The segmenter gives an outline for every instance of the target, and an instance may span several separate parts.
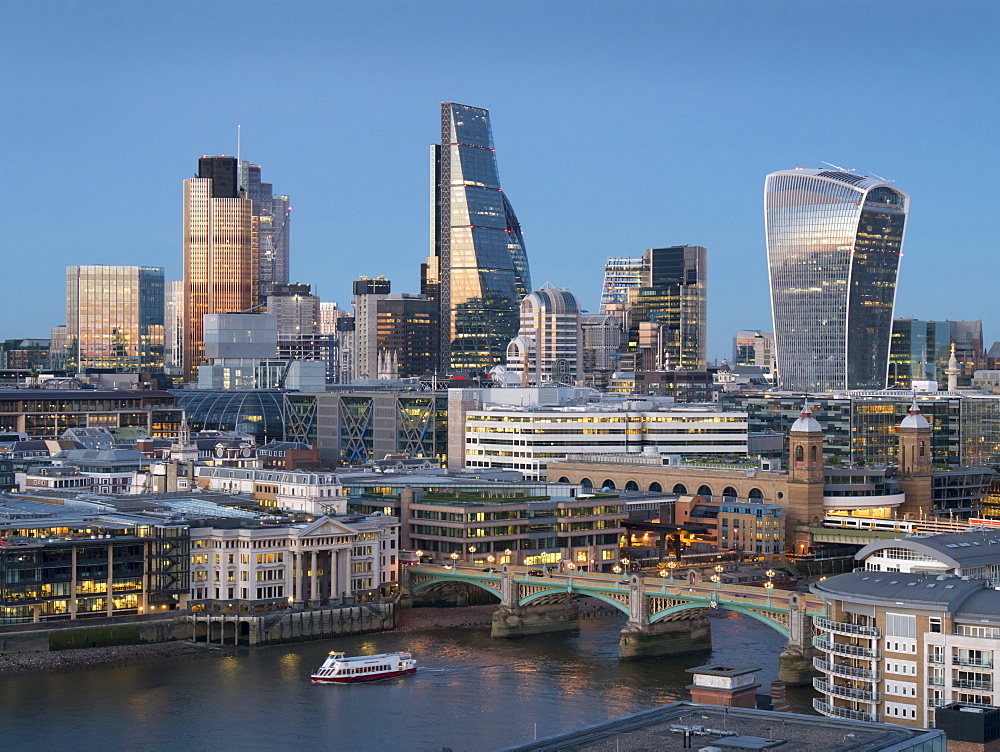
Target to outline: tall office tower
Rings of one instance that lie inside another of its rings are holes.
[[[137,371],[162,371],[164,363],[164,269],[159,267],[89,265],[67,267],[67,332],[70,342],[67,366],[80,371],[90,368],[111,369],[122,372]]]
[[[259,290],[257,271],[256,221],[253,212],[253,203],[238,186],[237,160],[232,157],[200,157],[198,177],[184,180],[184,307],[183,376],[188,382],[196,379],[198,366],[206,362],[204,352],[203,317],[208,314],[246,311],[258,303],[255,297]]]
[[[617,316],[622,322],[627,320],[631,293],[643,285],[645,262],[644,258],[630,258],[612,257],[606,261],[604,280],[600,304],[600,313]]]
[[[621,320],[615,316],[604,314],[583,314],[581,318],[581,366],[584,377],[598,373],[609,374],[618,369],[619,351],[622,344],[624,334]]]
[[[547,286],[526,296],[520,303],[520,326],[518,336],[511,341],[507,349],[507,371],[520,378],[522,386],[538,386],[552,383],[573,385],[581,374],[581,351],[582,339],[580,306],[574,295],[567,290]]]
[[[943,384],[946,380],[945,370],[948,366],[951,337],[951,321],[925,321],[913,319],[893,319],[890,348],[888,384],[890,388],[910,389],[915,381],[936,381]]]
[[[779,384],[785,390],[821,392],[851,389],[881,389],[886,387],[889,347],[898,269],[909,197],[880,178],[862,176],[837,170],[795,169],[768,174],[765,185],[765,224]]]
[[[405,378],[433,375],[438,370],[437,344],[439,340],[437,301],[431,300],[425,296],[405,293],[393,293],[376,303],[377,315],[377,350],[378,378]]]
[[[431,253],[421,271],[421,293],[440,301],[440,357],[442,370],[454,372],[485,371],[503,360],[507,343],[518,333],[518,304],[531,288],[529,270],[520,226],[508,199],[500,186],[488,110],[450,102],[441,104],[441,144],[431,147]]]
[[[320,299],[311,293],[311,286],[307,284],[292,284],[282,283],[272,285],[267,298],[267,313],[276,316],[279,339],[283,335],[298,335],[315,334],[320,332]]]
[[[352,379],[376,379],[378,374],[377,322],[378,303],[390,294],[391,282],[380,275],[374,279],[363,277],[354,282],[353,288],[354,296],[354,333]]]
[[[768,371],[773,371],[775,367],[774,333],[765,333],[758,330],[747,331],[737,332],[733,341],[733,365],[740,366],[758,366]]]
[[[685,245],[645,250],[642,286],[630,289],[629,347],[638,352],[636,370],[658,371],[669,370],[705,370],[707,362],[707,252],[706,247]]]
[[[183,281],[165,281],[164,293],[164,371],[170,375],[180,375],[183,357],[184,303],[184,286]]]
[[[288,196],[274,196],[272,183],[261,182],[261,167],[246,160],[240,160],[238,171],[238,183],[245,196],[253,201],[254,231],[255,236],[257,289],[255,293],[255,304],[263,304],[273,284],[288,284],[289,268],[290,209]]]

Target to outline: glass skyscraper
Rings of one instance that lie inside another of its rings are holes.
[[[528,264],[519,222],[499,182],[488,110],[450,102],[441,105],[441,144],[432,147],[431,164],[432,217],[431,253],[422,272],[421,291],[440,302],[440,362],[443,371],[457,372],[484,371],[503,361],[507,344],[518,333],[520,300],[531,290]]]
[[[107,369],[123,372],[149,371],[160,372],[164,366],[164,269],[159,267],[87,265],[67,267],[67,330],[69,341],[66,366],[82,371],[88,368]]]
[[[883,180],[836,170],[796,169],[768,174],[765,186],[765,226],[779,383],[783,389],[797,391],[824,391],[885,388],[896,285],[909,197]]]

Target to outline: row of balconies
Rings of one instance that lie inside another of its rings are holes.
[[[863,679],[867,681],[876,682],[880,680],[880,672],[877,670],[872,670],[850,666],[840,663],[835,663],[819,658],[813,658],[813,665],[816,669],[824,673],[830,673],[842,677]]]
[[[820,635],[813,638],[812,642],[815,647],[823,651],[841,655],[846,655],[872,659],[877,661],[881,656],[881,651],[876,648],[868,648],[856,645],[836,642],[823,635]]]
[[[966,666],[984,668],[993,668],[993,661],[989,658],[973,658],[952,656],[951,665]],[[946,662],[944,654],[935,654],[933,653],[928,655],[927,660],[928,664],[935,664],[942,665]]]
[[[878,722],[879,718],[877,714],[868,713],[847,708],[837,707],[817,698],[813,700],[813,707],[817,712],[830,717],[836,717],[869,722]]]
[[[814,617],[814,624],[820,629],[831,632],[848,635],[858,635],[879,638],[882,636],[882,631],[877,627],[864,625],[860,625],[847,622],[837,622],[821,617]]]
[[[823,693],[847,699],[859,700],[877,703],[881,701],[881,695],[877,692],[858,689],[834,684],[816,676],[813,680],[813,687]]]

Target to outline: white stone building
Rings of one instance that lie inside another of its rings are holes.
[[[191,528],[191,599],[196,610],[266,611],[290,605],[322,605],[348,598],[367,599],[399,580],[399,524],[397,518],[379,515],[364,517],[321,517],[310,523],[262,527],[255,521],[212,521],[212,525]]]
[[[206,489],[249,494],[256,500],[266,506],[273,506],[292,511],[300,511],[315,515],[332,514],[344,514],[346,510],[346,499],[343,495],[343,486],[335,473],[297,470],[291,471],[273,469],[199,466],[196,470],[198,487]]]

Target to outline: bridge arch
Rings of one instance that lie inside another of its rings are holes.
[[[569,593],[571,601],[575,597],[590,597],[614,607],[623,613],[627,615],[629,612],[628,606],[613,598],[605,595],[598,591],[585,590],[585,591],[574,590]],[[534,593],[518,601],[518,605],[523,606],[529,605],[533,602],[542,598],[554,595],[567,595],[567,590],[554,587],[554,588]]]
[[[767,625],[787,639],[789,635],[788,629],[777,622],[760,613],[739,604],[723,601],[716,601],[715,608],[733,611],[753,618]],[[670,607],[650,616],[650,623],[654,623],[664,619],[669,616],[683,611],[702,608],[712,608],[710,600],[698,600],[679,604]]]
[[[500,593],[496,588],[490,587],[485,583],[476,579],[459,575],[452,576],[437,576],[412,585],[410,589],[411,593],[415,593],[433,586],[448,583],[452,583],[457,582],[472,585],[500,599]]]

